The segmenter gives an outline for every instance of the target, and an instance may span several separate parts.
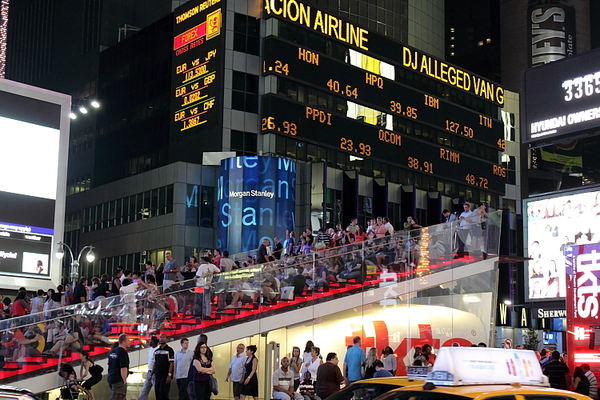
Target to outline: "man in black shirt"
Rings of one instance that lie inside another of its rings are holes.
[[[130,340],[128,334],[120,334],[118,341],[119,345],[110,351],[108,359],[108,372],[107,381],[111,390],[111,400],[125,400],[127,392],[127,378],[129,371],[129,357],[127,353],[127,350],[130,344]]]
[[[77,304],[84,303],[87,301],[87,292],[86,290],[87,280],[85,277],[81,277],[79,281],[79,284],[75,286],[73,293],[73,304]]]
[[[566,364],[560,361],[560,353],[557,351],[553,351],[551,355],[552,361],[547,364],[543,369],[543,373],[548,376],[550,385],[552,388],[559,389],[567,390],[568,386],[567,382],[566,375],[570,373],[570,370]]]
[[[278,237],[274,237],[274,244],[272,252],[273,257],[277,260],[280,260],[283,250],[283,245],[280,241]]]
[[[258,249],[257,254],[257,263],[262,264],[260,263],[265,263],[269,261],[268,250],[269,245],[270,247],[270,243],[269,239],[264,239]]]
[[[156,400],[169,400],[169,394],[171,381],[174,368],[174,350],[167,344],[168,340],[166,334],[161,334],[159,341],[159,346],[154,353],[154,364],[152,372],[155,380],[155,394]]]

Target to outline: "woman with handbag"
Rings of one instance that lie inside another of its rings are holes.
[[[209,400],[211,396],[211,378],[214,379],[215,369],[212,364],[213,358],[212,352],[205,342],[199,342],[195,348],[192,363],[190,366],[190,385],[193,385],[196,400]]]

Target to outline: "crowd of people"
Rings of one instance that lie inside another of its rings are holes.
[[[88,279],[82,276],[75,285],[67,284],[46,291],[38,290],[30,298],[26,289],[21,287],[13,302],[8,297],[0,298],[0,325],[2,352],[5,360],[19,362],[37,356],[59,357],[74,351],[82,352],[87,344],[108,346],[116,332],[111,328],[116,324],[139,324],[140,329],[151,333],[159,333],[171,316],[177,314],[205,320],[212,320],[215,312],[244,306],[249,303],[271,304],[278,297],[301,295],[307,291],[325,290],[332,284],[350,281],[361,283],[367,278],[367,270],[385,270],[394,266],[400,271],[414,270],[422,258],[419,225],[414,218],[408,217],[401,231],[396,231],[386,216],[370,219],[365,230],[354,217],[345,229],[341,225],[328,229],[320,229],[315,236],[310,228],[297,236],[294,232],[286,233],[284,241],[264,239],[255,255],[249,255],[246,260],[235,260],[225,251],[206,252],[202,257],[189,256],[182,265],[167,251],[164,262],[157,265],[147,261],[144,271],[130,271],[119,266],[113,276],[105,275]],[[434,258],[436,245],[446,246],[441,252],[448,254],[452,249],[452,239],[448,243],[447,239],[433,240],[429,245],[428,254]],[[476,225],[473,215],[464,213],[459,216],[460,224],[451,236],[461,238],[460,230],[464,226]],[[453,215],[444,210],[445,221],[451,224]],[[477,215],[483,216],[486,208],[482,206]],[[290,369],[294,370],[293,356],[290,360]]]
[[[596,376],[591,372],[589,364],[585,363],[575,367],[572,373],[566,362],[566,354],[562,355],[557,351],[551,351],[547,348],[543,348],[540,352],[536,352],[544,373],[549,379],[550,386],[557,389],[570,390],[586,395],[594,399],[598,399],[598,385]]]
[[[319,347],[309,340],[306,344],[302,353],[300,347],[294,347],[289,355],[281,358],[279,367],[272,374],[272,398],[279,400],[318,400],[323,399],[340,390],[340,385],[367,378],[394,376],[396,371],[396,360],[391,349],[387,346],[379,356],[376,349],[371,348],[367,356],[361,345],[361,337],[355,336],[352,345],[348,346],[341,369],[337,353],[329,352],[324,358]],[[176,382],[179,400],[209,400],[212,394],[218,394],[218,383],[215,378],[216,370],[213,364],[213,354],[208,344],[208,337],[201,334],[193,351],[189,348],[189,341],[186,337],[180,340],[181,349],[176,352],[168,345],[168,338],[164,334],[159,337],[152,337],[149,343],[150,349],[148,356],[148,372],[140,393],[138,400],[146,400],[154,385],[156,400],[168,399],[172,381]],[[257,346],[239,343],[231,360],[224,383],[233,385],[233,393],[236,400],[243,400],[248,397],[258,400],[259,386]],[[127,334],[122,334],[109,355],[108,374],[107,381],[112,393],[111,400],[126,399],[129,362],[127,351],[131,341]]]

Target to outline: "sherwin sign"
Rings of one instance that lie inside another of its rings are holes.
[[[218,237],[217,246],[223,250],[227,250],[232,254],[257,249],[264,238],[268,238],[273,243],[273,237],[278,236],[283,243],[286,230],[293,231],[294,225],[296,166],[295,162],[284,158],[254,156],[250,157],[236,157],[223,160],[221,164],[217,190],[218,206]]]

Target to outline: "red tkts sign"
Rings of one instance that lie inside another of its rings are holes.
[[[565,247],[565,255],[567,282],[567,295],[566,299],[567,311],[568,349],[569,365],[575,367],[585,363],[590,365],[592,372],[600,375],[600,247],[600,243],[576,245]]]

